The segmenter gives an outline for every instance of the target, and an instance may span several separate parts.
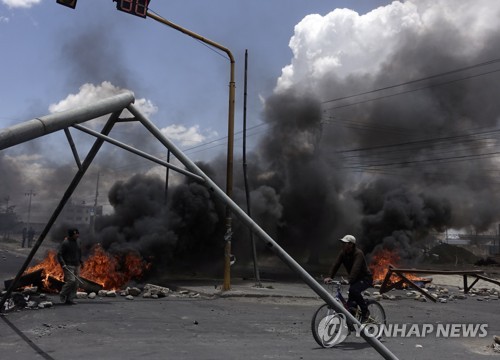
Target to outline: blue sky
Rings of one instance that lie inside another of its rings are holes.
[[[218,54],[199,42],[151,19],[144,19],[116,11],[113,1],[79,0],[75,10],[56,4],[55,0],[5,0],[0,2],[0,39],[2,46],[2,64],[0,90],[2,101],[0,116],[3,125],[8,125],[48,113],[49,106],[79,91],[82,84],[89,83],[97,86],[104,81],[135,91],[136,97],[150,100],[158,110],[152,118],[160,127],[176,124],[189,128],[195,126],[209,140],[226,135],[229,65],[223,54]],[[171,21],[229,48],[236,59],[237,114],[235,130],[241,130],[244,63],[244,51],[249,50],[248,125],[258,124],[263,99],[271,94],[283,67],[290,63],[292,54],[288,45],[296,24],[307,15],[316,13],[324,15],[338,7],[352,6],[353,1],[283,0],[242,2],[226,0],[207,1],[202,0],[164,1],[154,0],[150,3],[150,9]],[[355,10],[363,13],[389,1],[356,1]]]

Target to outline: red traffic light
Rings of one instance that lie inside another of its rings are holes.
[[[71,8],[74,9],[75,9],[77,1],[78,0],[57,0],[57,3]]]
[[[150,0],[112,0],[117,2],[117,9],[128,13],[134,15],[146,18],[149,4]]]

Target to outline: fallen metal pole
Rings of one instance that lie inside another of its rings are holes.
[[[81,131],[98,138],[103,140],[123,149],[140,156],[145,158],[158,164],[164,166],[180,173],[186,176],[191,177],[201,182],[205,180],[199,176],[192,173],[169,163],[168,161],[164,161],[146,153],[133,147],[123,143],[110,137],[80,125],[75,124],[73,127]]]
[[[172,143],[169,139],[165,137],[157,127],[131,104],[128,106],[128,110],[186,167],[190,171],[202,177],[205,181],[203,184],[217,197],[246,225],[262,240],[266,243],[267,247],[271,250],[286,264],[296,273],[297,273],[308,286],[336,311],[342,314],[347,318],[348,322],[361,326],[357,319],[349,312],[320,284],[308,273],[283,249],[243,210],[223,191],[193,162]],[[386,359],[399,359],[376,338],[368,334],[365,327],[360,327],[361,331],[361,335],[374,349]]]
[[[130,92],[127,92],[99,101],[93,104],[37,118],[6,128],[0,130],[0,150],[61,130],[73,125],[97,118],[123,109],[128,105],[134,102],[134,95]]]

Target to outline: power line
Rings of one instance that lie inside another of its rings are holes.
[[[374,98],[352,103],[337,106],[328,108],[327,110],[331,110],[349,107],[366,103],[389,98],[410,93],[423,90],[425,89],[437,87],[451,84],[457,82],[466,80],[482,76],[487,75],[498,72],[500,72],[500,69],[496,69],[491,71],[474,75],[468,76],[463,78],[451,80],[446,82],[426,86],[418,88],[387,95]]]
[[[485,62],[465,67],[460,68],[445,72],[440,73],[417,79],[397,84],[375,89],[347,96],[345,96],[325,101],[322,102],[323,104],[352,98],[373,93],[390,89],[398,87],[412,84],[427,80],[429,80],[440,77],[444,76],[449,75],[471,69],[484,66],[489,65],[500,62],[500,59],[494,59]]]

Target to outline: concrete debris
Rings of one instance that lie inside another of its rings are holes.
[[[125,289],[126,295],[130,295],[136,297],[134,296],[139,296],[141,294],[141,290],[139,288],[135,287],[128,287]]]
[[[38,308],[42,309],[46,308],[49,308],[53,306],[53,303],[50,301],[43,301],[38,304]]]
[[[130,295],[126,295],[125,298],[125,299],[130,300],[134,300],[134,296]]]
[[[92,292],[88,294],[88,298],[91,299],[95,299],[97,295],[95,292]]]
[[[499,345],[500,345],[500,336],[496,335],[494,337],[494,342]]]
[[[168,296],[170,289],[168,288],[155,285],[151,284],[146,284],[144,287],[144,292],[143,297],[159,298]]]
[[[116,291],[114,290],[109,290],[111,291],[106,291],[106,292],[105,296],[108,297],[116,297],[117,295]]]
[[[84,299],[88,298],[88,294],[85,292],[77,292],[76,298],[77,297],[79,299]]]
[[[32,287],[27,287],[22,290],[22,293],[25,295],[33,295],[37,293],[38,291],[38,287],[36,286]]]
[[[455,291],[453,289],[432,284],[426,284],[426,288],[421,290],[435,298],[437,302],[444,304],[456,300],[464,300],[468,298],[474,298],[478,301],[496,301],[500,299],[500,292],[494,288],[479,288],[477,289],[473,288],[465,295],[463,288],[458,287]],[[383,300],[399,300],[402,298],[408,298],[423,302],[429,301],[420,291],[407,289],[402,296],[396,295],[396,296],[385,293],[381,294],[377,291],[373,292],[371,296],[374,299],[378,301]]]

